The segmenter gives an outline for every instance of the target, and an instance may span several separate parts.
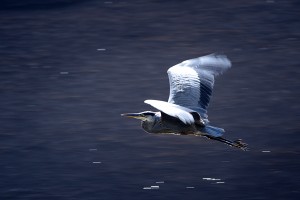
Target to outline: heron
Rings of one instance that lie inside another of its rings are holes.
[[[232,141],[222,137],[225,132],[223,128],[212,126],[208,119],[207,110],[212,94],[215,79],[217,76],[222,74],[231,67],[231,61],[224,55],[215,53],[192,59],[186,60],[169,68],[167,72],[168,73],[170,89],[168,101],[154,100],[145,100],[144,103],[148,104],[158,110],[157,112],[150,111],[146,111],[135,113],[125,113],[120,115],[122,116],[141,120],[141,126],[146,132],[154,134],[166,134],[187,135],[202,136],[214,140],[219,141],[233,147],[236,147],[245,151],[247,150],[247,144],[240,139]]]

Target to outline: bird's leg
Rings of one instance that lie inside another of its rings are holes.
[[[216,140],[224,143],[230,146],[236,147],[241,149],[245,151],[247,151],[248,150],[247,145],[246,143],[243,143],[241,139],[236,140],[234,141],[228,140],[224,138],[220,137],[216,137],[209,135],[203,135],[206,137],[210,139]]]

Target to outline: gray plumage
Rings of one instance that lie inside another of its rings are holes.
[[[246,150],[246,144],[241,142],[241,140],[231,141],[221,137],[225,131],[221,128],[215,127],[210,125],[208,119],[207,110],[211,97],[215,79],[219,75],[223,73],[231,67],[231,63],[225,55],[211,54],[209,55],[184,61],[168,69],[168,73],[170,88],[170,92],[168,102],[156,100],[145,100],[146,103],[159,110],[159,112],[148,111],[137,113],[133,113],[121,114],[124,116],[135,118],[142,120],[142,127],[147,133],[164,134],[171,134],[189,135],[204,136],[208,138],[220,141],[226,144]]]

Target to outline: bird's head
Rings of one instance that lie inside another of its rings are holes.
[[[145,112],[135,113],[125,113],[120,115],[123,116],[131,118],[139,119],[143,121],[152,121],[156,118],[155,117],[156,112],[148,111],[143,111]]]

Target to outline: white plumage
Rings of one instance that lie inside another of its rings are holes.
[[[206,119],[207,117],[207,109],[210,99],[212,92],[214,81],[215,76],[219,75],[231,67],[231,62],[223,55],[211,54],[209,55],[184,61],[168,69],[169,82],[170,86],[170,92],[168,102],[153,100],[146,100],[145,103],[149,104],[159,110],[171,116],[176,117],[186,124],[190,124],[194,122],[194,120],[190,112],[198,112],[201,116],[201,118]]]
[[[187,124],[191,124],[195,122],[193,116],[189,113],[191,112],[186,111],[186,109],[181,107],[182,106],[177,105],[162,101],[156,100],[145,100],[144,102],[165,113],[169,115],[180,119],[183,123]],[[192,109],[191,111],[193,112]]]

